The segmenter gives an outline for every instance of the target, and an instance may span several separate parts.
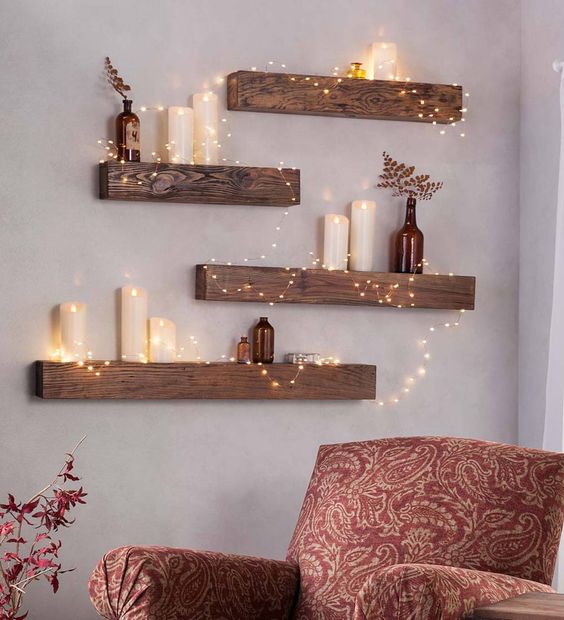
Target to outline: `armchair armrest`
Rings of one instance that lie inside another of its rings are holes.
[[[552,588],[547,585],[506,575],[448,566],[417,564],[400,564],[377,570],[367,579],[356,598],[354,620],[459,620],[478,606],[503,600],[526,592],[537,591],[553,592]]]
[[[115,549],[106,554],[94,570],[89,582],[90,597],[99,614],[109,620],[145,620],[152,618],[171,620],[222,618],[229,620],[281,620],[289,618],[297,594],[299,582],[299,568],[288,562],[225,554],[160,547],[143,547],[131,546]]]

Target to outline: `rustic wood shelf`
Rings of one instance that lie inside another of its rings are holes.
[[[89,361],[80,366],[77,362],[65,363],[39,360],[36,364],[36,395],[45,399],[251,399],[296,400],[374,400],[376,392],[376,367],[371,365],[353,364],[325,365],[305,365],[297,378],[298,366],[293,364],[250,365],[233,363],[192,363],[148,364],[114,361],[108,364],[103,361]],[[268,371],[265,377],[262,373],[263,369]]]
[[[439,309],[473,310],[475,298],[475,277],[441,275],[343,271],[317,269],[233,266],[214,264],[196,266],[196,299],[213,301],[327,304],[391,307]]]
[[[300,170],[292,168],[256,167],[217,165],[200,165],[129,162],[123,164],[113,161],[99,164],[100,188],[100,198],[112,200],[212,204],[244,205],[289,207],[300,203]]]
[[[393,120],[446,124],[458,121],[462,118],[463,98],[462,87],[453,85],[381,80],[369,80],[252,71],[236,71],[227,77],[228,110],[347,117],[370,119]]]

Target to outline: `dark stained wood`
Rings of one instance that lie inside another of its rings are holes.
[[[114,200],[212,204],[249,205],[286,207],[300,204],[300,170],[289,168],[268,168],[220,165],[199,165],[128,162],[123,164],[114,161],[99,164],[100,180],[100,198]]]
[[[475,620],[495,619],[500,620],[552,620],[557,618],[564,619],[564,595],[560,594],[541,592],[530,592],[493,604],[481,607],[474,610],[472,618]]]
[[[211,264],[196,266],[196,299],[212,301],[325,304],[438,309],[474,310],[475,278],[470,276],[457,276],[422,274],[416,275],[374,272],[332,271],[320,269],[233,266]]]
[[[339,83],[336,77],[248,71],[239,71],[228,75],[228,110],[264,112],[407,121],[446,124],[461,120],[463,107],[462,86],[381,80],[363,80],[344,78]]]
[[[39,360],[36,364],[36,395],[45,399],[241,399],[310,400],[374,400],[376,392],[376,367],[371,365],[353,364],[325,365],[305,365],[294,384],[289,384],[298,371],[298,365],[288,364],[251,365],[232,363],[194,363],[148,364],[114,361],[107,365],[102,361],[91,361],[80,367],[76,362],[66,363]],[[266,377],[262,375],[263,368],[269,372]],[[273,386],[272,382],[278,382],[279,386]]]

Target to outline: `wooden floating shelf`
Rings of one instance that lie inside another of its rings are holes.
[[[214,264],[196,266],[196,299],[214,301],[324,304],[439,309],[473,310],[475,299],[475,277],[461,276],[343,271],[333,271],[321,269],[233,266]]]
[[[371,80],[250,71],[238,71],[227,76],[228,110],[312,115],[420,122],[446,124],[462,119],[463,97],[462,86],[383,80]]]
[[[325,365],[305,365],[297,378],[298,366],[293,364],[250,365],[233,363],[192,363],[148,364],[114,361],[108,365],[103,361],[89,361],[80,367],[76,362],[66,363],[39,360],[36,364],[36,395],[44,399],[244,399],[305,400],[374,400],[376,393],[376,367],[371,365],[353,364]],[[266,377],[261,372],[265,369],[269,372]],[[296,377],[295,384],[289,384]]]
[[[223,165],[200,165],[129,162],[123,164],[114,161],[99,164],[100,186],[100,198],[112,200],[212,204],[289,207],[300,203],[300,170],[291,168],[231,166]]]

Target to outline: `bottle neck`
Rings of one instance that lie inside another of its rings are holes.
[[[124,99],[123,102],[123,111],[126,113],[131,113],[132,109],[132,100],[126,99]]]
[[[405,225],[417,226],[416,217],[416,199],[410,196],[407,200],[406,210]]]

